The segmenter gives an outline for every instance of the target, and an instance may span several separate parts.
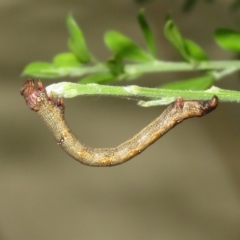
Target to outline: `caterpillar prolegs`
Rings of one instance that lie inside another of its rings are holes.
[[[91,166],[113,166],[121,164],[129,160],[140,153],[174,127],[186,119],[194,117],[200,117],[214,110],[217,107],[218,99],[215,95],[210,101],[186,101],[179,97],[176,101],[169,105],[162,114],[130,139],[114,148],[91,148],[80,142],[67,125],[64,118],[64,108],[63,99],[59,97],[58,101],[54,101],[52,96],[48,96],[44,87],[39,79],[37,88],[34,85],[34,79],[28,79],[21,89],[21,94],[24,98],[29,108],[37,112],[52,132],[57,142],[65,152],[78,161],[83,164]]]

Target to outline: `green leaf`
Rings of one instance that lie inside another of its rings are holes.
[[[69,41],[68,42],[69,48],[72,52],[77,58],[81,63],[86,63],[90,61],[91,60],[91,56],[86,44],[83,33],[71,15],[70,13],[67,17],[66,21],[67,25],[70,35]]]
[[[56,70],[57,70],[51,63],[43,62],[34,62],[29,64],[24,68],[23,75],[33,76],[35,77],[46,78],[52,78],[59,77],[59,75]]]
[[[71,67],[65,66],[55,66],[54,64],[43,62],[33,62],[35,63],[30,63],[30,64],[26,66],[23,72],[23,75],[27,75],[35,77],[44,78],[53,78],[71,76],[75,76],[75,75],[76,70],[79,74],[79,70],[82,69],[78,67],[74,67],[70,66]]]
[[[143,50],[138,46],[130,39],[122,34],[116,31],[109,31],[105,34],[104,38],[105,42],[109,49],[113,51],[117,56],[134,61],[141,62],[148,62],[153,60],[152,56],[147,53],[147,52]]]
[[[165,36],[173,45],[179,52],[182,57],[186,60],[189,61],[189,58],[187,50],[185,44],[185,42],[180,32],[175,24],[171,18],[169,14],[166,19],[166,22],[164,28],[164,32]]]
[[[80,65],[81,64],[73,53],[68,52],[66,53],[61,53],[57,55],[53,58],[53,62],[55,66],[60,67],[76,67]]]
[[[101,74],[97,74],[88,76],[80,80],[79,83],[84,84],[95,83],[102,84],[106,84],[111,82],[116,78],[110,73],[105,73]]]
[[[156,48],[154,38],[151,30],[148,23],[147,23],[144,12],[144,9],[141,9],[138,14],[138,21],[139,23],[146,41],[149,53],[155,58],[156,58]]]
[[[221,28],[223,29],[217,29],[214,34],[215,39],[219,46],[226,50],[237,52],[240,52],[240,32],[229,29]]]
[[[167,16],[166,25],[165,23],[164,32],[166,37],[178,51],[183,58],[184,59],[188,62],[193,63],[197,63],[201,61],[206,60],[208,59],[206,53],[194,42],[188,39],[183,38],[179,30],[173,21],[170,16]]]
[[[107,63],[106,63],[111,73],[115,76],[122,74],[124,72],[124,68],[123,59],[121,58],[122,57],[116,56],[115,57],[108,60]]]
[[[199,77],[193,78],[190,79],[173,82],[166,84],[160,86],[160,88],[169,89],[190,90],[203,90],[207,89],[213,85],[214,79],[212,76],[203,76]]]
[[[206,54],[202,49],[201,47],[196,44],[196,43],[191,40],[187,39],[183,40],[185,41],[185,45],[190,58],[195,61],[200,62],[200,61],[204,61],[208,60],[208,58]]]

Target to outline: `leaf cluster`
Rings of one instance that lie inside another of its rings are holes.
[[[104,62],[99,61],[89,49],[86,42],[85,37],[81,29],[76,22],[71,14],[67,15],[66,23],[70,35],[68,41],[69,52],[60,53],[53,57],[52,62],[34,62],[27,65],[22,73],[25,75],[43,78],[75,77],[79,78],[79,83],[84,84],[92,83],[105,84],[109,84],[125,80],[134,80],[145,73],[150,72],[164,71],[164,65],[170,71],[180,71],[185,69],[176,69],[179,63],[173,62],[167,62],[157,57],[156,43],[151,29],[145,17],[144,10],[140,10],[137,17],[146,44],[146,48],[142,48],[130,38],[117,31],[107,31],[104,36],[104,41],[106,46],[111,52],[109,59]],[[187,70],[199,72],[198,76],[188,79],[184,79],[176,81],[163,85],[159,84],[158,87],[166,89],[191,90],[204,90],[210,88],[214,82],[240,69],[239,62],[235,65],[224,68],[220,67],[216,64],[212,63],[204,50],[195,41],[185,38],[169,14],[166,18],[164,29],[164,35],[169,42],[176,50],[182,58]],[[240,32],[235,30],[220,28],[215,31],[214,36],[215,41],[222,49],[240,54]],[[157,70],[155,66],[159,66]]]

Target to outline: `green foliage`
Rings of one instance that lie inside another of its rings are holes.
[[[110,73],[101,73],[103,74],[99,73],[101,74],[96,74],[90,75],[82,79],[81,80],[79,83],[84,84],[94,83],[103,84],[108,83],[112,81],[114,81],[114,76]]]
[[[184,38],[170,16],[168,16],[166,20],[164,31],[166,37],[172,44],[177,50],[182,57],[184,59],[188,62],[195,64],[199,63],[198,62],[207,60],[207,58],[206,54],[197,44],[190,40]]]
[[[57,55],[53,58],[53,63],[55,67],[75,67],[80,66],[80,63],[76,56],[72,53],[66,52],[68,53],[61,53]]]
[[[36,62],[28,64],[22,73],[29,76],[45,78],[74,77],[81,78],[76,81],[82,84],[90,84],[88,83],[103,84],[116,83],[120,81],[131,81],[144,74],[149,73],[169,71],[190,71],[198,72],[197,77],[175,81],[162,85],[159,81],[160,89],[167,89],[172,90],[173,98],[176,90],[179,95],[187,97],[185,90],[197,91],[208,90],[217,81],[235,72],[240,70],[240,61],[210,61],[205,52],[197,43],[183,36],[183,35],[169,14],[167,17],[164,28],[164,33],[166,38],[169,42],[177,51],[183,60],[182,62],[168,62],[159,59],[157,55],[156,46],[152,31],[144,15],[144,10],[140,10],[137,17],[144,38],[146,43],[146,49],[141,47],[131,39],[123,34],[114,30],[106,32],[104,36],[104,41],[107,48],[111,51],[111,55],[108,60],[101,62],[97,61],[89,50],[86,43],[84,34],[71,15],[68,15],[66,21],[70,35],[68,42],[70,52],[62,53],[56,55],[51,62]],[[214,35],[216,43],[222,48],[229,51],[240,52],[240,32],[227,29],[217,29]],[[202,92],[195,92],[199,99],[198,94],[202,95]],[[220,94],[224,94],[223,88]],[[201,76],[199,78],[199,71]]]
[[[148,48],[148,52],[152,55],[153,58],[156,58],[156,48],[154,38],[151,30],[148,24],[144,14],[144,9],[141,9],[138,14],[138,21],[142,31],[145,38],[146,43]]]
[[[116,55],[116,56],[112,58],[107,61],[107,65],[109,69],[109,70],[114,77],[117,76],[115,77],[122,75],[120,74],[124,74],[124,69],[123,56],[119,55]]]
[[[59,77],[59,73],[57,71],[56,73],[56,68],[53,64],[45,62],[35,62],[28,64],[25,68],[22,75],[27,75],[42,78],[55,78]]]
[[[207,89],[211,87],[214,81],[214,77],[213,76],[209,76],[205,75],[207,76],[203,76],[190,79],[173,82],[166,84],[160,86],[160,88],[169,89],[173,89],[190,90],[203,90]]]
[[[152,56],[135,44],[132,40],[120,33],[116,31],[108,31],[105,35],[104,39],[107,46],[114,54],[115,55],[124,59],[126,59],[137,62],[147,62],[152,60]]]
[[[68,29],[70,34],[70,39],[69,37],[68,44],[69,48],[71,51],[77,58],[81,63],[88,63],[91,59],[91,57],[87,47],[85,41],[83,34],[81,30],[71,15],[68,15],[66,21]]]
[[[222,29],[217,29],[215,32],[215,39],[218,44],[224,49],[235,52],[240,52],[240,31],[235,31],[230,29],[220,28]]]
[[[81,65],[81,64],[73,53],[61,53],[56,55],[53,59],[52,63],[44,62],[35,62],[28,64],[25,68],[23,72],[24,75],[27,75],[42,78],[55,78],[69,76],[73,75],[73,71]]]

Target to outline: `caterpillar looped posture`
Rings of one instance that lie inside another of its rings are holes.
[[[64,108],[63,99],[61,98],[54,102],[52,95],[48,96],[44,87],[40,80],[38,82],[38,87],[34,87],[34,80],[28,79],[21,89],[21,94],[24,98],[29,108],[37,112],[52,132],[57,142],[65,152],[78,161],[83,164],[91,166],[113,166],[124,163],[140,153],[175,126],[183,121],[183,120],[194,117],[200,117],[214,110],[217,107],[218,99],[215,95],[210,101],[186,101],[179,97],[176,101],[169,105],[165,111],[156,119],[129,140],[114,148],[91,148],[85,145],[78,140],[67,125],[64,119]]]

